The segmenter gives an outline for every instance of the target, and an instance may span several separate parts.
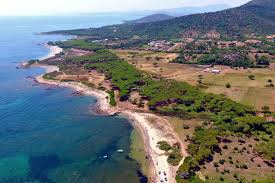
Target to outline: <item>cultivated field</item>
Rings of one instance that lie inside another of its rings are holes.
[[[148,51],[126,50],[113,50],[120,57],[126,60],[137,67],[137,68],[156,75],[169,79],[175,79],[179,81],[185,81],[193,85],[198,85],[207,92],[218,94],[223,94],[235,101],[254,106],[259,110],[264,106],[270,106],[271,111],[275,111],[275,88],[266,86],[275,83],[275,63],[271,64],[270,68],[260,69],[232,69],[226,66],[216,66],[214,69],[207,66],[187,65],[172,63],[169,62],[178,55],[176,54]],[[219,74],[213,74],[206,70],[218,69],[222,72]],[[249,78],[250,75],[254,75],[254,79]],[[230,84],[230,88],[225,87]]]

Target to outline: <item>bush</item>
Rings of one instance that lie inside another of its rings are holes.
[[[216,162],[213,163],[214,167],[219,167],[219,164]]]
[[[231,88],[231,85],[230,84],[226,84],[226,88]]]
[[[240,167],[240,168],[247,169],[248,169],[248,166],[246,164],[242,164]]]
[[[179,164],[182,159],[182,156],[179,149],[175,148],[173,148],[173,150],[169,155],[168,160],[167,158],[168,163],[174,166],[180,165]]]
[[[219,163],[223,165],[225,162],[225,161],[226,160],[222,159],[218,161],[220,162]]]
[[[183,128],[185,129],[189,129],[190,128],[187,124],[183,124]]]
[[[229,146],[225,145],[224,144],[223,149],[228,149],[228,147]]]
[[[170,145],[165,141],[160,141],[156,144],[158,144],[160,149],[167,152],[172,149],[171,145]]]
[[[112,106],[116,106],[117,104],[115,99],[115,95],[114,91],[108,91],[108,93],[110,97],[110,105]]]
[[[61,74],[63,73],[56,71],[53,72],[44,74],[43,77],[43,79],[50,80],[56,80],[56,77]]]
[[[247,77],[251,80],[255,80],[255,75],[250,75]]]

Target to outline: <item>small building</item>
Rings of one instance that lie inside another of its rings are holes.
[[[214,69],[209,71],[212,73],[215,74],[220,74],[221,72],[221,71],[217,69]]]

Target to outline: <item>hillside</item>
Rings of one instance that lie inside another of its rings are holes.
[[[201,13],[214,12],[223,10],[227,9],[232,8],[231,6],[224,4],[214,4],[216,5],[212,5],[197,7],[183,7],[168,9],[163,10],[160,12],[165,12],[165,14],[171,15],[176,17],[189,15],[194,14]]]
[[[254,0],[242,6],[221,11],[209,13],[195,14],[157,22],[146,23],[130,25],[126,24],[109,26],[99,28],[83,29],[67,31],[61,31],[51,32],[54,33],[71,34],[75,35],[92,36],[99,38],[128,38],[134,36],[138,36],[146,38],[163,38],[161,39],[179,38],[184,33],[190,31],[196,31],[200,33],[205,33],[212,30],[216,30],[223,35],[230,36],[236,36],[253,33],[264,34],[271,34],[275,33],[275,1],[271,0]]]
[[[166,20],[174,18],[175,17],[169,16],[171,15],[161,14],[152,14],[154,15],[150,15],[136,20],[125,21],[125,23],[130,24],[137,24],[146,23],[157,22]]]

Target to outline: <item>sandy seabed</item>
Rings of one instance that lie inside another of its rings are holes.
[[[185,151],[185,144],[182,144],[177,134],[174,131],[167,120],[159,116],[149,113],[142,113],[126,110],[121,109],[117,107],[111,107],[109,103],[109,94],[103,91],[98,90],[87,86],[81,83],[73,82],[61,82],[53,80],[45,80],[42,76],[38,76],[36,79],[37,82],[44,84],[70,88],[77,92],[85,95],[92,96],[96,97],[98,102],[94,107],[98,113],[106,115],[112,115],[119,114],[127,117],[132,123],[134,127],[138,129],[141,134],[145,144],[145,149],[150,162],[150,169],[149,182],[161,182],[176,183],[175,178],[178,167],[171,166],[167,161],[168,155],[163,151],[159,149],[157,143],[160,141],[166,141],[171,144],[178,142],[181,143],[182,152],[184,157],[187,155]],[[62,48],[46,45],[50,49],[50,53],[46,56],[40,59],[47,59],[54,56],[59,53],[63,51]],[[53,66],[36,64],[35,66],[41,67],[45,69],[47,73],[48,73],[60,70],[57,66]],[[166,177],[167,181],[164,181]]]

